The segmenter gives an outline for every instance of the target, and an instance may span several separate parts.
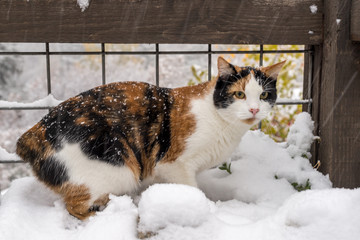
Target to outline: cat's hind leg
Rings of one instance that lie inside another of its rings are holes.
[[[70,214],[81,220],[83,220],[89,217],[95,213],[91,208],[91,196],[89,188],[84,185],[79,185],[68,183],[66,183],[60,187],[59,192],[63,197],[65,204],[66,208]]]
[[[85,185],[78,185],[69,183],[65,183],[58,191],[63,197],[66,208],[71,215],[81,220],[84,220],[91,216],[95,214],[96,211],[102,211],[105,207],[109,201],[109,194],[104,194],[98,198],[93,202],[89,188]]]
[[[110,201],[109,194],[105,194],[103,195],[96,200],[95,200],[93,204],[90,208],[90,211],[102,211],[106,206],[109,201]]]

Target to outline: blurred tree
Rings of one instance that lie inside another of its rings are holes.
[[[16,81],[11,81],[17,74],[21,73],[22,69],[18,61],[19,60],[17,56],[12,55],[6,56],[8,55],[0,55],[0,99],[2,99],[6,98],[7,89],[10,87],[14,87],[16,85]],[[1,44],[0,45],[0,51],[5,51],[10,50],[5,45]]]

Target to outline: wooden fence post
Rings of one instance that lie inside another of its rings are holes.
[[[315,65],[315,67],[322,66],[320,79],[315,76],[315,81],[320,80],[320,83],[314,81],[314,87],[319,89],[313,92],[313,98],[320,100],[314,106],[313,113],[318,114],[318,124],[317,129],[321,139],[318,149],[318,158],[322,163],[321,171],[329,174],[330,178],[336,187],[347,187],[354,188],[360,186],[360,44],[351,41],[350,36],[350,22],[351,0],[336,0],[332,1],[324,1],[324,41],[321,48],[314,54],[322,54],[322,59],[321,64]],[[318,72],[315,68],[314,75]]]

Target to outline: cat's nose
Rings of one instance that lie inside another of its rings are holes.
[[[252,108],[248,110],[255,116],[259,111],[259,109],[256,109]]]

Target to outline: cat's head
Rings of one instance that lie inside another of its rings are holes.
[[[213,96],[215,106],[221,117],[230,122],[234,122],[241,121],[247,124],[252,125],[259,122],[262,119],[266,117],[273,107],[276,101],[277,97],[276,83],[278,74],[285,62],[285,61],[266,67],[255,68],[251,67],[239,67],[231,64],[221,57],[218,57],[218,75]]]

